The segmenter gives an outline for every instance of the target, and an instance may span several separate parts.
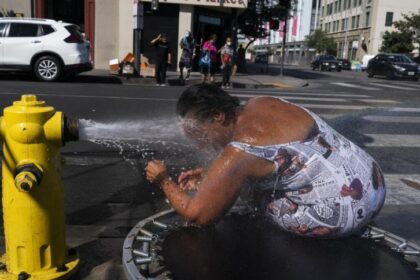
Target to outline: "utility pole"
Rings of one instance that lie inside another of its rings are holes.
[[[283,76],[284,72],[284,67],[285,55],[286,39],[287,25],[288,15],[286,14],[284,23],[283,34],[283,39],[282,46],[283,44],[282,50],[281,65],[280,72],[280,76]]]
[[[134,0],[133,9],[133,51],[135,59],[135,63],[134,67],[136,75],[140,75],[141,69],[140,69],[142,46],[142,36],[144,24],[144,7],[143,3],[139,0]]]
[[[316,8],[315,13],[314,26],[314,30],[316,30],[318,26],[318,19],[319,9],[320,1],[322,0],[316,0]]]

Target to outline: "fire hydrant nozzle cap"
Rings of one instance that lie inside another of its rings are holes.
[[[42,170],[34,164],[25,164],[20,166],[16,167],[15,172],[15,186],[20,190],[26,192],[30,191],[31,189],[39,184],[42,178],[43,174]]]

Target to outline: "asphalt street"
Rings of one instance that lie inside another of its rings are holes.
[[[368,78],[365,73],[352,71],[332,72],[313,71],[309,68],[288,66],[285,75],[307,80],[309,86],[298,88],[233,89],[228,92],[244,101],[254,96],[267,95],[279,97],[307,108],[320,115],[338,131],[349,139],[365,149],[378,161],[385,174],[387,189],[386,205],[375,221],[376,225],[420,244],[420,166],[420,82]],[[147,159],[151,157],[165,159],[175,176],[182,169],[197,165],[200,160],[193,156],[198,152],[187,143],[149,140],[146,136],[140,141],[131,138],[121,141],[92,143],[87,141],[69,143],[62,151],[66,163],[63,176],[66,195],[66,210],[67,236],[69,244],[77,248],[82,257],[82,265],[76,279],[122,279],[121,264],[121,251],[123,239],[129,230],[140,220],[168,206],[159,190],[145,182],[142,170]],[[122,84],[117,79],[82,75],[67,81],[55,83],[41,83],[21,75],[0,74],[0,109],[8,106],[25,93],[32,93],[69,116],[107,124],[116,124],[114,136],[121,130],[121,138],[125,138],[123,126],[128,123],[146,133],[144,126],[157,126],[163,123],[176,125],[175,106],[177,99],[185,88],[180,86],[166,87],[156,87],[152,85]],[[278,72],[278,66],[271,64],[270,69]]]

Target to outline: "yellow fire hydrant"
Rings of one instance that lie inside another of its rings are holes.
[[[2,191],[3,215],[6,253],[0,261],[0,279],[29,280],[42,279],[67,279],[75,272],[79,262],[78,253],[73,249],[66,248],[65,237],[64,192],[60,174],[62,161],[59,149],[66,141],[78,140],[78,121],[65,118],[64,114],[47,105],[42,101],[38,101],[35,95],[22,95],[21,100],[14,102],[12,106],[5,108],[3,117],[0,117],[0,138],[3,142],[2,182]]]

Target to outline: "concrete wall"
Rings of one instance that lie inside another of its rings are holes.
[[[420,12],[420,0],[397,0],[399,1],[391,0],[372,0],[374,6],[373,9],[372,25],[371,42],[369,46],[369,53],[374,54],[378,53],[380,48],[382,44],[382,37],[385,31],[392,31],[396,29],[392,26],[393,27],[385,27],[386,13],[389,12],[393,12],[393,21],[397,21],[402,19],[402,14],[407,14],[416,13]]]
[[[128,52],[133,52],[133,19],[132,15],[133,11],[133,1],[119,0],[119,23],[118,30],[119,30],[118,37],[118,56],[121,60]]]
[[[186,31],[192,31],[192,27],[194,12],[194,6],[190,5],[180,5],[179,15],[178,32],[178,39],[177,43],[178,43],[180,42],[184,35]],[[180,44],[177,44],[178,49],[178,53],[176,61],[173,60],[178,66],[179,62],[182,51],[179,45]]]
[[[122,59],[128,52],[132,52],[133,38],[132,1],[120,0],[102,0],[96,1],[95,12],[95,69],[107,69],[109,61],[114,58]]]
[[[5,12],[9,12],[12,10],[16,13],[23,13],[25,17],[34,17],[31,13],[31,0],[1,0],[0,3],[0,13],[5,14]]]

